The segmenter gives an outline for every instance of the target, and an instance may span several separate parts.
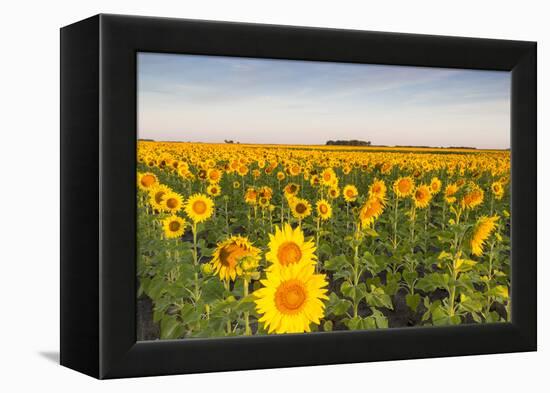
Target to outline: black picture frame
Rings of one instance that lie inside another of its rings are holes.
[[[536,285],[536,137],[537,133],[536,112],[536,42],[531,42],[310,28],[101,14],[61,29],[61,364],[97,378],[108,378],[265,368],[528,351],[535,351],[537,346]],[[511,184],[512,264],[511,294],[513,307],[511,323],[449,327],[431,327],[247,337],[136,342],[136,55],[137,51],[234,56],[511,71],[511,150],[512,180]]]

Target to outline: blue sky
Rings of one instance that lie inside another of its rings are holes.
[[[417,67],[242,58],[234,57],[139,53],[138,58],[138,134],[140,138],[201,142],[223,142],[224,138],[246,143],[323,144],[330,139],[349,139],[370,140],[373,144],[394,145],[471,146],[481,148],[510,148],[510,72]]]

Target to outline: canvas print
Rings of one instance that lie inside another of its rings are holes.
[[[174,54],[137,53],[137,295],[137,340],[206,338],[301,333],[329,334],[340,331],[510,322],[512,307],[510,300],[510,72]]]

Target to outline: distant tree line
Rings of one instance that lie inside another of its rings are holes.
[[[332,141],[334,140],[330,140],[326,142],[326,145],[333,145],[354,146],[369,146],[371,145],[371,141],[351,140],[338,140]]]

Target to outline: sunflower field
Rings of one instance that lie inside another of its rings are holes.
[[[138,339],[143,340],[376,329],[395,327],[510,322],[510,215],[509,211],[510,151],[455,149],[257,145],[138,141],[137,218]]]

